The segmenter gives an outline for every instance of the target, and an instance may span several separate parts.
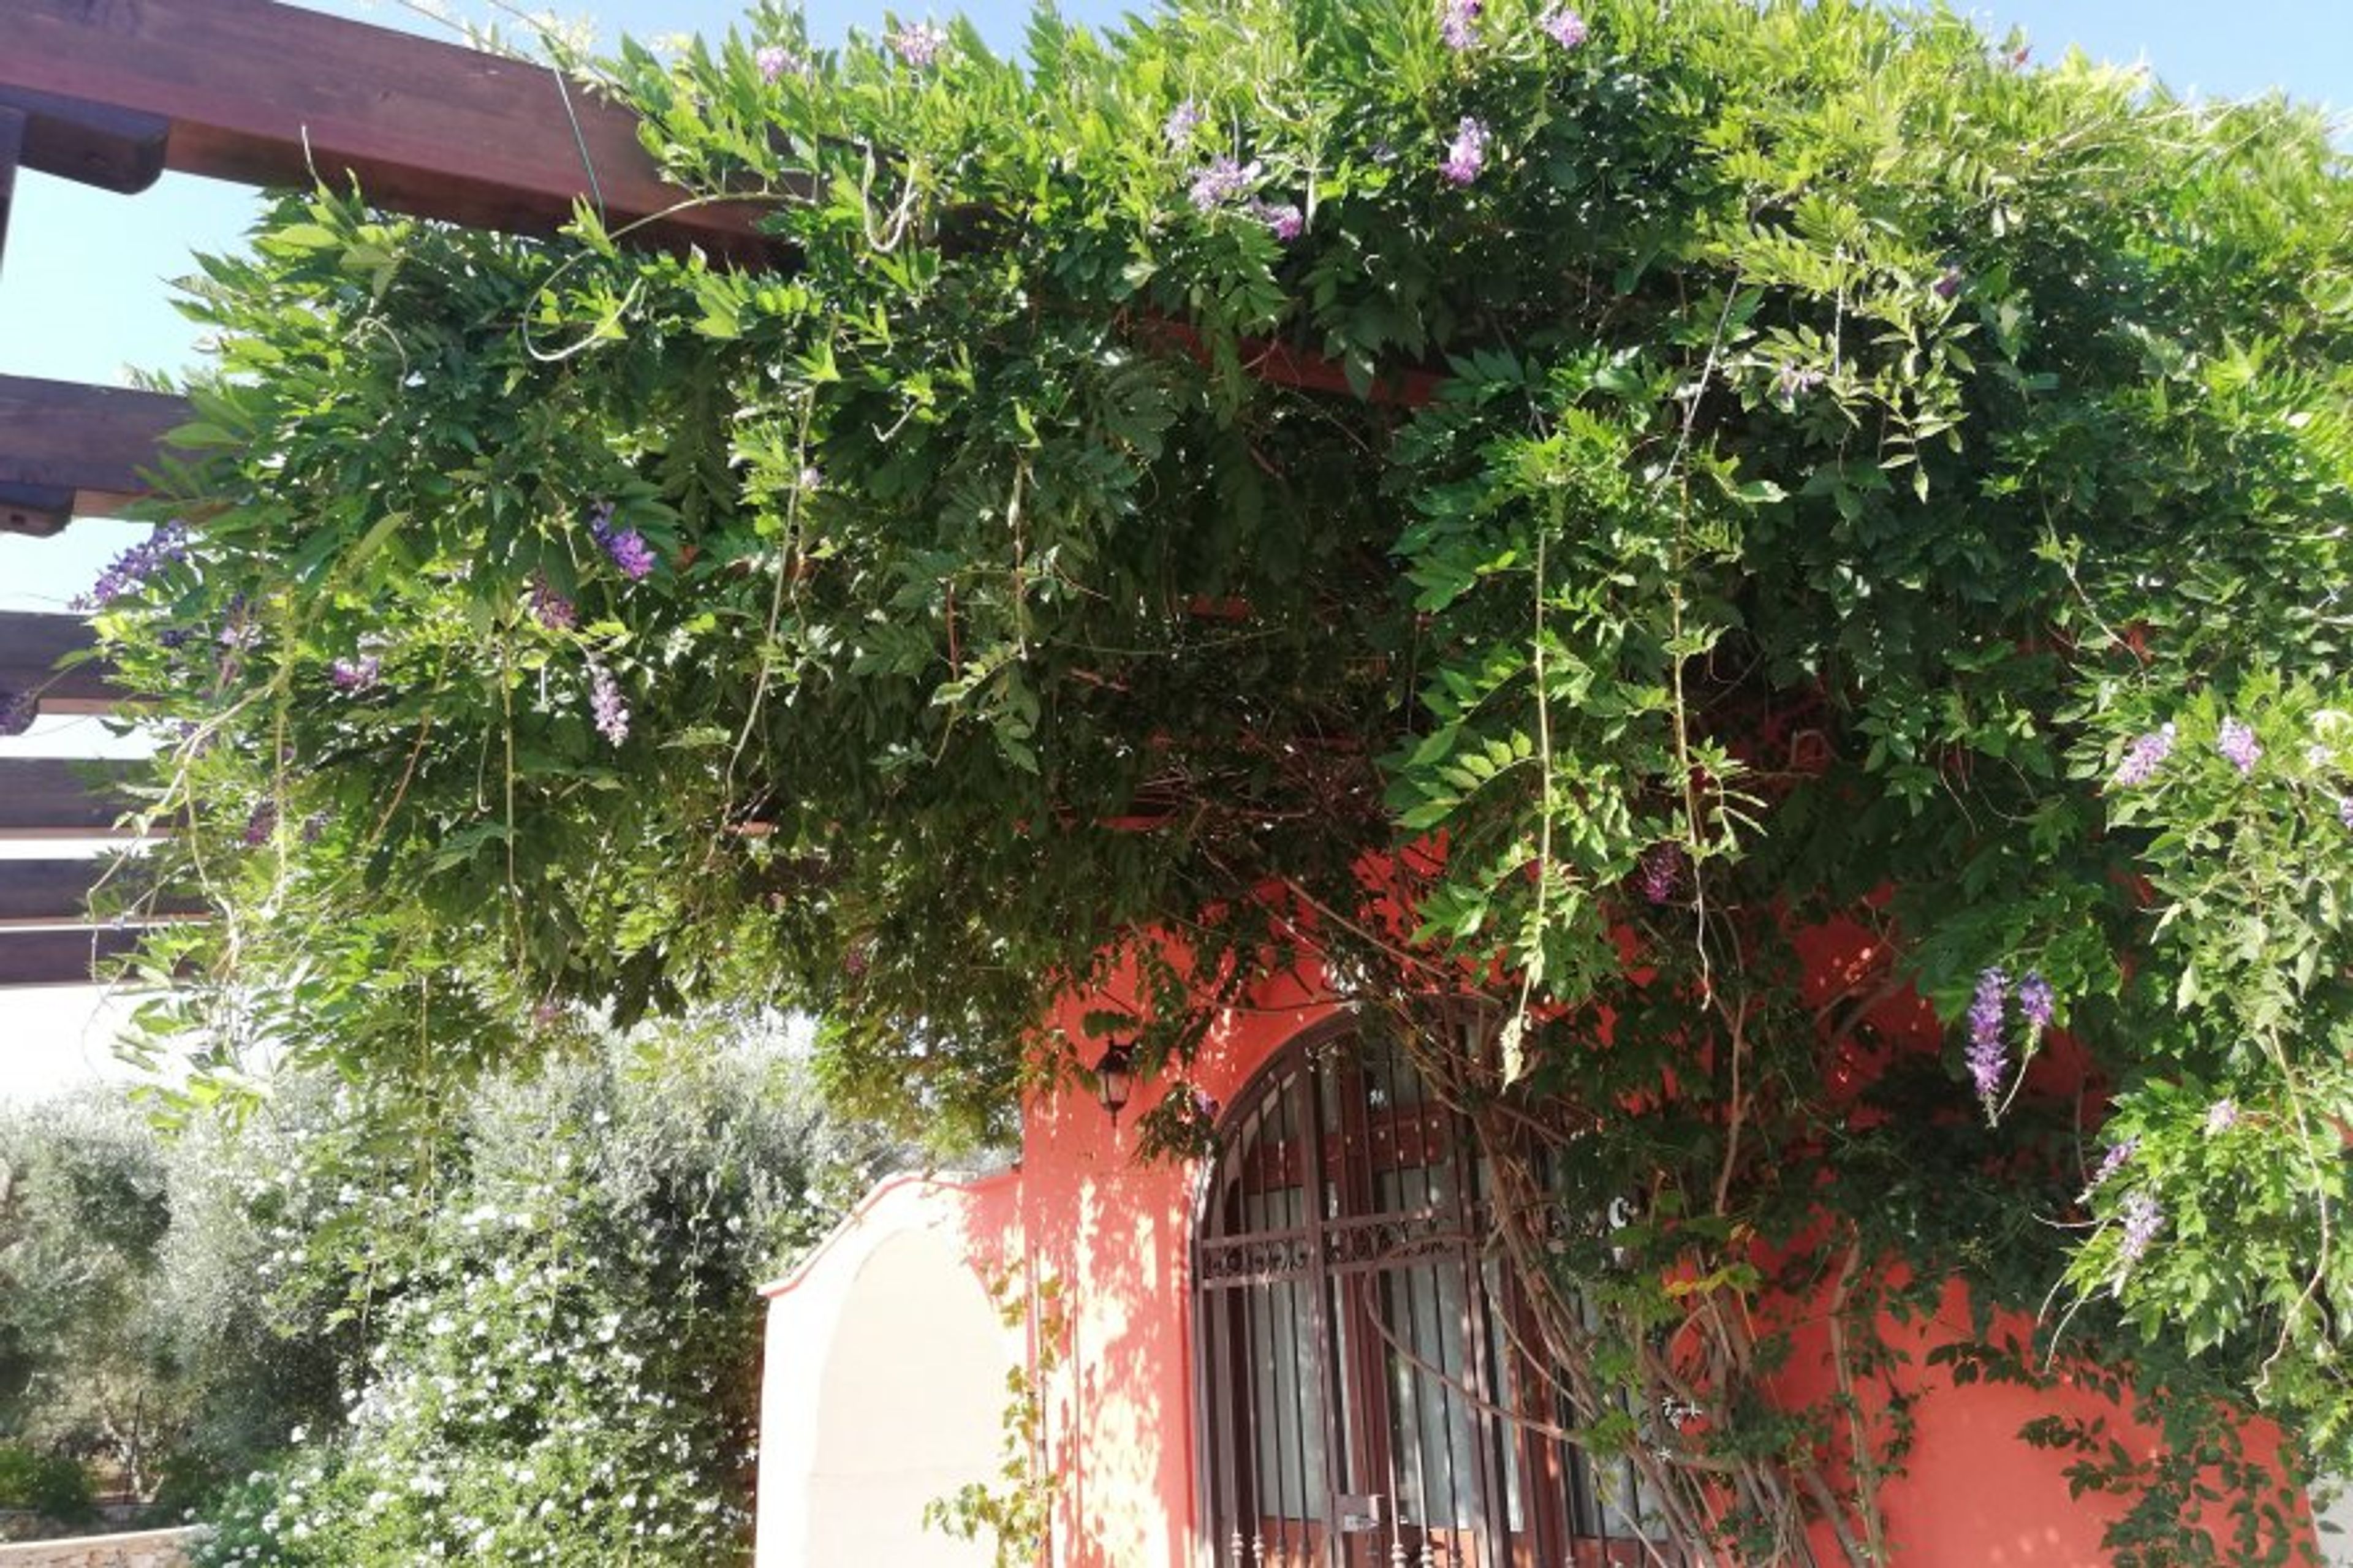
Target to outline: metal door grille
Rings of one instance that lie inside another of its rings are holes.
[[[1205,1561],[1214,1568],[1589,1568],[1657,1561],[1642,1536],[1643,1500],[1628,1467],[1599,1475],[1576,1448],[1505,1417],[1508,1409],[1558,1424],[1553,1386],[1520,1351],[1534,1336],[1505,1332],[1517,1296],[1500,1266],[1482,1258],[1478,1166],[1461,1119],[1429,1095],[1395,1046],[1345,1025],[1303,1037],[1264,1068],[1227,1115],[1196,1238],[1194,1263],[1202,1442],[1198,1468]]]

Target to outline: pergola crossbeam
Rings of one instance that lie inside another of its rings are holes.
[[[37,613],[0,612],[0,694],[37,696],[40,712],[54,714],[92,713],[108,710],[123,693],[113,682],[111,669],[101,660],[87,659],[61,671],[57,667],[61,659],[92,649],[95,638],[88,623],[77,616]]]
[[[177,894],[160,898],[151,896],[153,878],[150,863],[140,857],[119,860],[111,856],[79,857],[7,861],[0,883],[0,929],[83,924],[89,922],[91,899],[103,878],[111,909],[129,912],[134,923],[200,914],[204,907],[199,900]]]
[[[644,222],[641,238],[659,244],[695,243],[720,254],[760,255],[771,246],[753,226],[762,209],[747,202],[691,203],[664,180],[638,139],[637,117],[545,66],[259,0],[10,0],[7,48],[0,51],[0,92],[34,91],[152,117],[169,126],[164,162],[176,171],[280,188],[357,184],[373,205],[421,216],[508,232],[550,235],[570,220],[576,202],[600,203],[609,228]]]
[[[135,948],[141,933],[138,927],[64,926],[35,929],[0,929],[0,987],[86,984],[93,982],[95,964],[127,955]]]
[[[0,532],[53,533],[73,516],[115,516],[149,489],[141,471],[157,461],[165,434],[191,418],[185,400],[172,395],[0,374]]]
[[[115,820],[134,803],[114,785],[131,775],[133,764],[48,758],[0,757],[0,840],[16,840],[121,837]]]

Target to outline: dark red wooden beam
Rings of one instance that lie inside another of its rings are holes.
[[[0,863],[0,925],[76,923],[85,919],[90,888],[104,865],[93,858],[43,860],[10,860]]]
[[[0,693],[37,696],[39,710],[47,714],[106,711],[123,694],[113,683],[110,668],[98,659],[84,660],[63,671],[56,668],[60,658],[92,648],[94,637],[87,622],[72,615],[0,612]]]
[[[0,89],[0,110],[13,110],[24,118],[23,166],[40,172],[121,194],[137,193],[152,185],[164,168],[170,122],[161,117],[27,89]]]
[[[121,957],[134,948],[140,935],[136,927],[59,927],[42,929],[0,929],[0,988],[5,987],[91,984],[94,963]]]
[[[118,837],[115,819],[132,804],[111,782],[129,775],[133,764],[41,758],[0,758],[0,839],[31,839],[83,837]],[[0,876],[5,876],[7,862],[0,861]]]
[[[140,390],[98,387],[68,382],[0,375],[0,532],[53,533],[74,515],[114,515],[148,489],[141,471],[156,461],[164,434],[191,418],[185,401],[175,396]]]
[[[143,858],[117,862],[111,857],[0,860],[0,928],[31,925],[69,925],[88,922],[91,894],[103,879],[109,909],[131,911],[135,921],[200,914],[202,902],[186,896],[148,897],[153,879]]]
[[[508,232],[550,234],[569,220],[576,199],[600,199],[610,228],[646,219],[649,243],[694,242],[730,255],[761,255],[770,245],[752,226],[764,208],[746,203],[681,204],[638,139],[636,116],[544,67],[260,0],[7,0],[0,87],[67,97],[168,120],[167,166],[178,171],[266,185],[307,188],[317,179],[340,188],[354,178],[371,204],[418,216]]]
[[[124,193],[145,189],[162,171],[167,121],[42,92],[0,89],[0,246],[5,246],[16,172],[19,166]]]

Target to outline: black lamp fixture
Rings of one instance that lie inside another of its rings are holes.
[[[1097,1096],[1115,1125],[1121,1112],[1130,1101],[1134,1086],[1134,1043],[1114,1038],[1109,1042],[1093,1070]]]

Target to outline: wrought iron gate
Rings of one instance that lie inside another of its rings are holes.
[[[1550,1422],[1558,1413],[1549,1383],[1527,1358],[1511,1281],[1481,1256],[1479,1170],[1459,1117],[1430,1096],[1395,1046],[1345,1026],[1304,1037],[1264,1068],[1229,1112],[1196,1237],[1195,1272],[1202,1446],[1198,1473],[1204,1541],[1216,1568],[1586,1568],[1654,1561],[1637,1530],[1642,1503],[1630,1469],[1599,1479],[1576,1448],[1510,1418],[1514,1410]]]

